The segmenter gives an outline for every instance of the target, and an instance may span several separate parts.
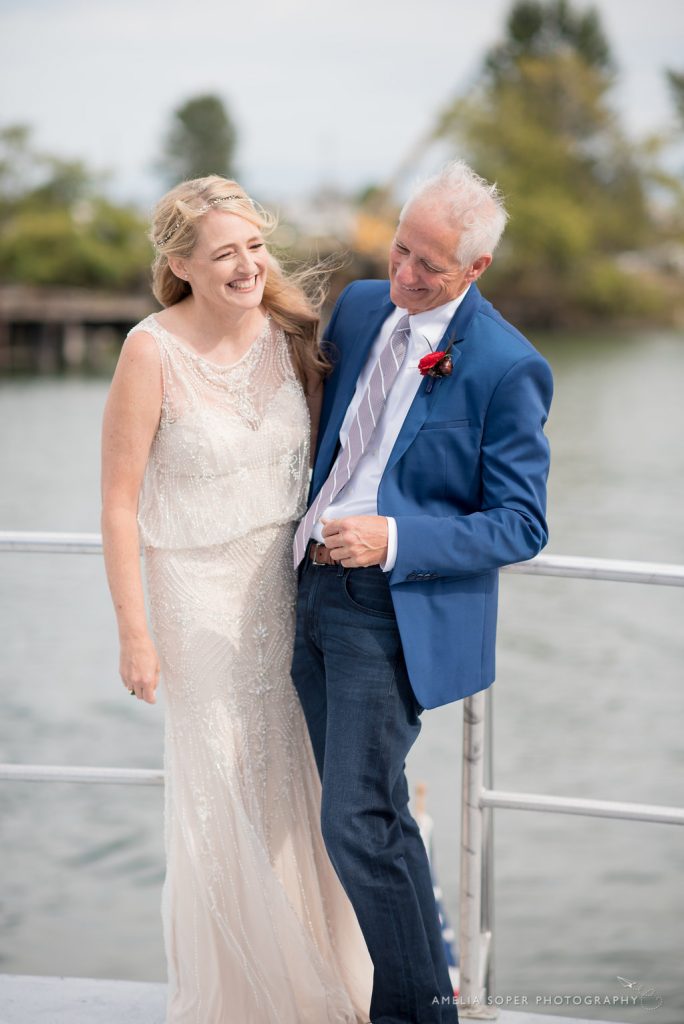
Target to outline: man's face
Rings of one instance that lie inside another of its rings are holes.
[[[417,200],[409,206],[399,224],[390,249],[389,262],[390,296],[393,303],[413,314],[436,308],[456,298],[484,271],[491,261],[491,256],[482,256],[469,267],[461,267],[455,257],[458,241],[458,230],[436,203]]]

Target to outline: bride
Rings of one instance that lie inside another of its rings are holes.
[[[295,524],[306,508],[311,426],[317,419],[325,362],[317,346],[318,312],[269,254],[263,238],[273,222],[235,182],[214,176],[178,184],[156,206],[151,236],[154,243],[153,290],[163,309],[134,327],[123,346],[106,407],[103,432],[103,535],[106,565],[121,641],[120,673],[128,693],[154,704],[160,670],[165,686],[166,845],[167,868],[162,905],[169,983],[167,1024],[350,1024],[368,1020],[372,968],[355,916],[329,862],[319,829],[320,785],[302,712],[290,679],[295,593],[291,548]],[[153,640],[148,630],[140,565],[142,545]]]

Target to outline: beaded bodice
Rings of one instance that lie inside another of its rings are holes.
[[[163,387],[160,422],[151,447],[139,503],[138,519],[142,546],[173,549],[203,547],[231,541],[256,528],[297,520],[305,511],[308,470],[310,422],[303,390],[292,369],[287,338],[268,318],[263,329],[244,356],[231,366],[220,366],[195,353],[162,326],[153,314],[132,329],[152,334],[159,349]]]

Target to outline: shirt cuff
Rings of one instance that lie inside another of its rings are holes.
[[[398,550],[398,535],[396,522],[393,517],[386,517],[388,529],[387,557],[384,562],[380,566],[383,572],[390,572],[395,566]]]

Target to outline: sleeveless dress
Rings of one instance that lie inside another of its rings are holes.
[[[320,832],[320,784],[305,722],[290,676],[296,587],[291,551],[295,523],[305,510],[309,455],[309,417],[303,391],[292,369],[286,335],[269,320],[244,357],[230,367],[217,366],[194,353],[150,316],[132,330],[149,332],[158,346],[163,384],[161,419],[150,452],[139,504],[139,525],[152,627],[161,663],[165,697],[165,837],[167,861],[162,907],[169,982],[167,1024],[355,1024],[368,1019],[373,970],[355,915],[329,861]]]

